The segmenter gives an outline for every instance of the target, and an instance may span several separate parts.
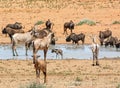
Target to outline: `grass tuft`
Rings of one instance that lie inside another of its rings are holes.
[[[120,84],[118,84],[116,88],[120,88]]]
[[[81,21],[77,23],[77,27],[78,26],[85,24],[92,26],[97,24],[96,23],[96,22],[93,21],[88,19],[85,19],[81,20]]]
[[[34,24],[36,25],[40,25],[44,23],[43,21],[38,21]]]
[[[75,81],[78,82],[84,81],[79,77],[76,77]]]
[[[120,21],[115,21],[111,24],[120,24]]]
[[[46,86],[42,84],[32,83],[24,87],[19,87],[22,88],[46,88]]]

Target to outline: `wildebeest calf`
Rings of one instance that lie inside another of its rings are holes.
[[[63,58],[63,51],[60,49],[52,49],[51,53],[52,51],[52,53],[56,53],[56,58],[57,60],[57,56],[60,55],[61,55],[62,60]]]

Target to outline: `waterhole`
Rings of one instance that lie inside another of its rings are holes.
[[[57,44],[54,46],[51,45],[49,48],[47,55],[47,59],[56,59],[56,55],[55,53],[51,53],[51,49],[62,49],[63,51],[63,59],[92,59],[92,53],[90,47],[90,45],[80,45],[78,46],[70,44]],[[32,57],[31,57],[33,52],[32,51],[32,46],[30,50],[28,50],[28,56],[25,55],[25,49],[24,45],[17,45],[17,51],[19,55],[20,56],[13,56],[12,53],[11,44],[4,44],[0,45],[0,59],[32,59]],[[99,58],[113,58],[120,57],[120,50],[117,51],[116,48],[109,47],[105,48],[104,46],[102,47],[100,47],[99,56]],[[44,54],[42,50],[39,50],[37,54],[42,56],[39,58],[43,59],[43,54]],[[61,57],[62,56],[58,55],[57,59],[61,59]]]

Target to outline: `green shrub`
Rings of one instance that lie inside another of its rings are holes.
[[[83,80],[79,77],[76,77],[75,81],[79,82]]]
[[[115,21],[111,24],[120,24],[120,21]]]
[[[36,25],[40,25],[44,23],[43,21],[38,21],[34,24]]]
[[[84,19],[77,23],[78,27],[80,25],[86,24],[91,26],[96,25],[96,22],[93,21],[88,19]]]
[[[115,88],[120,88],[120,84],[117,84],[119,85]]]

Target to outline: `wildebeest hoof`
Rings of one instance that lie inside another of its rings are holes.
[[[95,64],[92,64],[92,66],[95,66]]]
[[[98,62],[97,64],[96,62],[96,66],[99,66]]]

